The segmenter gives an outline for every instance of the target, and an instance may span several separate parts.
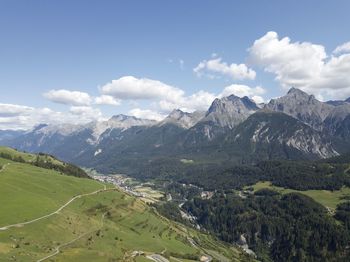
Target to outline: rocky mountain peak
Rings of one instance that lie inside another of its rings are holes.
[[[117,114],[119,115],[113,115],[110,119],[110,120],[123,122],[124,121],[128,120],[129,119],[137,119],[136,117],[132,116],[130,116],[122,114]]]
[[[295,88],[291,88],[286,95],[276,99],[272,99],[265,107],[274,111],[279,111],[298,119],[318,130],[322,130],[322,123],[334,108],[334,106],[320,101],[316,99],[313,95],[309,95],[305,92],[299,89]]]
[[[48,126],[47,124],[41,123],[43,124],[39,124],[35,126],[34,127],[31,131],[34,132],[39,130]]]
[[[161,126],[168,123],[174,124],[186,129],[190,128],[196,124],[203,117],[205,113],[200,111],[196,111],[192,113],[185,112],[179,109],[175,109],[162,121],[161,121],[159,125]]]
[[[189,113],[181,111],[183,110],[178,109],[174,109],[167,117],[167,118],[178,119],[179,119],[185,115],[188,115]]]
[[[239,123],[243,121],[250,115],[259,109],[255,102],[246,96],[242,98],[234,95],[230,95],[230,96],[219,99],[215,99],[210,107],[207,112],[205,118],[201,121],[213,122],[217,125],[223,127],[227,127],[232,128],[239,124]]]

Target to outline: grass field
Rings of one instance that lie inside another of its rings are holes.
[[[350,188],[346,187],[344,187],[339,190],[332,191],[324,190],[311,190],[301,191],[274,186],[269,182],[258,182],[257,184],[253,185],[254,191],[265,188],[273,189],[283,194],[294,192],[298,192],[299,193],[304,194],[312,198],[317,202],[333,210],[335,210],[336,206],[340,203],[344,201],[342,198],[346,196],[350,196]]]
[[[33,223],[0,231],[0,261],[36,261],[52,254],[59,248],[58,254],[46,260],[48,261],[149,261],[145,255],[157,253],[168,257],[170,261],[194,261],[181,258],[181,256],[207,254],[222,261],[241,261],[242,253],[237,249],[226,245],[214,239],[210,236],[178,224],[162,217],[153,209],[140,200],[117,190],[112,190],[78,198],[57,214]],[[60,206],[76,195],[90,192],[103,188],[102,184],[92,180],[66,176],[54,171],[40,168],[24,163],[18,163],[0,158],[0,166],[8,165],[0,173],[0,204],[1,208],[0,227],[15,223],[27,221],[54,211]],[[144,251],[144,256],[133,256],[134,251]],[[189,237],[195,239],[197,245],[193,246],[189,241]]]
[[[27,153],[15,150],[15,149],[3,146],[0,146],[0,153],[3,153],[8,154],[14,157],[20,157],[26,162],[34,162],[38,156],[40,158],[38,159],[45,161],[50,162],[57,165],[63,165],[64,163],[53,157],[49,155],[39,154],[35,154]]]

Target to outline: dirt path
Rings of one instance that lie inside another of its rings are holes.
[[[0,172],[3,172],[6,168],[7,167],[11,164],[10,163],[6,163],[5,166],[4,164],[0,170]]]
[[[60,207],[55,211],[51,213],[32,220],[26,222],[18,223],[1,227],[0,226],[0,231],[8,230],[9,229],[15,227],[22,227],[29,224],[48,218],[56,214],[57,214],[74,201],[79,198],[96,194],[103,192],[115,190],[115,188],[113,188],[107,189],[105,184],[103,189],[100,189],[93,192],[84,194],[78,195],[70,199],[70,200]]]
[[[68,242],[64,243],[60,245],[55,248],[55,252],[45,257],[38,260],[36,261],[39,262],[44,261],[55,256],[60,253],[61,249],[71,244],[87,235],[92,233],[103,228],[104,224],[105,215],[108,213],[106,212],[102,215],[101,220],[101,225],[98,229],[91,231],[87,232]]]

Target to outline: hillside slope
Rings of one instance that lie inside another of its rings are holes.
[[[151,256],[157,254],[168,257],[170,261],[192,261],[207,253],[225,257],[227,261],[240,261],[244,258],[238,250],[215,240],[209,236],[174,223],[160,216],[157,212],[141,201],[116,189],[93,180],[63,175],[57,171],[45,169],[25,163],[16,162],[0,157],[0,204],[1,208],[0,229],[0,261],[44,261],[53,259],[59,261],[147,261],[146,256]],[[142,251],[139,257],[135,251]],[[190,243],[195,239],[196,245]]]

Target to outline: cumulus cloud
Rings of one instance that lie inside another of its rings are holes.
[[[164,117],[164,115],[175,109],[180,109],[188,112],[192,112],[197,110],[206,111],[215,98],[234,94],[241,97],[246,96],[253,98],[258,102],[262,102],[263,98],[260,96],[266,92],[263,88],[259,87],[252,88],[244,85],[232,85],[225,88],[221,93],[217,94],[201,90],[187,96],[183,90],[156,80],[145,78],[137,78],[133,76],[125,76],[118,79],[114,80],[100,88],[101,92],[106,96],[111,96],[115,99],[125,99],[130,101],[145,100],[150,101],[151,109],[141,109],[138,107],[129,112],[134,116],[155,119],[160,119]]]
[[[180,109],[187,112],[192,112],[196,110],[207,110],[209,106],[217,96],[214,94],[201,90],[189,96],[182,96],[177,99],[179,100],[174,100],[170,101],[166,100],[161,100],[158,104],[160,109],[164,112],[169,112],[173,110],[174,109]]]
[[[90,120],[98,119],[102,117],[102,113],[101,112],[98,108],[94,108],[87,106],[71,106],[69,112],[74,115],[78,115],[86,119],[92,119]]]
[[[264,99],[260,96],[266,93],[265,89],[259,86],[253,88],[245,85],[232,84],[224,88],[222,92],[219,96],[222,97],[228,96],[232,94],[233,94],[239,97],[243,97],[246,96],[252,98],[255,102],[260,103],[264,102]]]
[[[138,118],[148,119],[153,120],[160,121],[166,117],[166,115],[160,113],[152,110],[146,109],[134,108],[128,112],[129,115],[134,116]]]
[[[208,92],[202,91],[197,92],[189,96],[186,96],[183,90],[173,86],[164,83],[160,81],[146,78],[138,78],[131,76],[124,76],[105,85],[100,89],[102,94],[112,96],[116,99],[139,100],[151,100],[153,105],[155,105],[156,109],[162,112],[169,112],[175,108],[180,108],[187,111],[202,110],[206,110],[208,105],[215,99],[215,95]]]
[[[105,95],[110,95],[117,99],[128,99],[133,100],[144,99],[148,100],[155,99],[165,99],[169,100],[176,99],[184,95],[184,91],[180,89],[166,84],[159,81],[146,78],[138,78],[131,76],[125,76],[118,79],[112,81],[101,87],[101,93]]]
[[[69,112],[60,112],[52,110],[48,108],[39,108],[29,107],[21,105],[9,104],[0,104],[0,129],[29,129],[36,125],[41,123],[52,124],[60,124],[64,123],[79,124],[87,123],[94,120],[98,120],[102,119],[102,115],[100,111],[96,109],[84,106],[72,106]]]
[[[176,101],[161,100],[153,104],[153,110],[149,110],[147,109],[143,110],[138,108],[132,109],[129,113],[137,117],[158,120],[160,120],[164,118],[166,114],[170,112],[174,109],[180,109],[186,112],[192,112],[198,110],[202,111],[206,111],[214,100],[216,98],[220,98],[234,94],[235,95],[240,97],[247,96],[252,99],[257,103],[264,103],[264,98],[260,96],[262,95],[267,91],[260,86],[256,87],[251,87],[244,85],[231,85],[226,87],[218,94],[208,92],[201,90],[188,96],[182,96]]]
[[[245,64],[239,64],[231,63],[233,64],[228,64],[222,61],[222,58],[218,57],[215,57],[209,60],[204,60],[199,63],[193,70],[196,75],[200,77],[204,74],[210,78],[215,78],[217,74],[227,76],[233,79],[242,80],[247,79],[254,80],[256,76],[256,72],[252,69],[248,68]]]
[[[113,97],[109,95],[102,95],[94,98],[94,103],[98,105],[120,105],[120,100],[118,100]]]
[[[333,53],[336,54],[342,53],[338,56],[332,55],[328,56],[324,46],[305,42],[292,42],[290,38],[286,37],[280,39],[276,32],[268,32],[262,37],[256,40],[253,45],[249,48],[249,54],[251,63],[262,66],[266,72],[274,73],[275,79],[285,88],[296,87],[320,97],[325,97],[333,99],[339,99],[344,98],[350,95],[350,61],[350,53],[344,53],[347,49],[347,44],[339,46]]]
[[[347,42],[337,47],[336,48],[333,52],[335,54],[346,53],[350,53],[350,42]]]
[[[63,89],[59,89],[61,90],[50,90],[49,92],[45,93],[44,92],[44,97],[56,103],[78,106],[86,106],[91,104],[92,100],[92,99],[89,94],[85,93],[86,92],[75,91],[71,91]]]
[[[20,115],[26,115],[31,113],[34,108],[26,106],[11,104],[0,104],[0,117],[12,117]]]

